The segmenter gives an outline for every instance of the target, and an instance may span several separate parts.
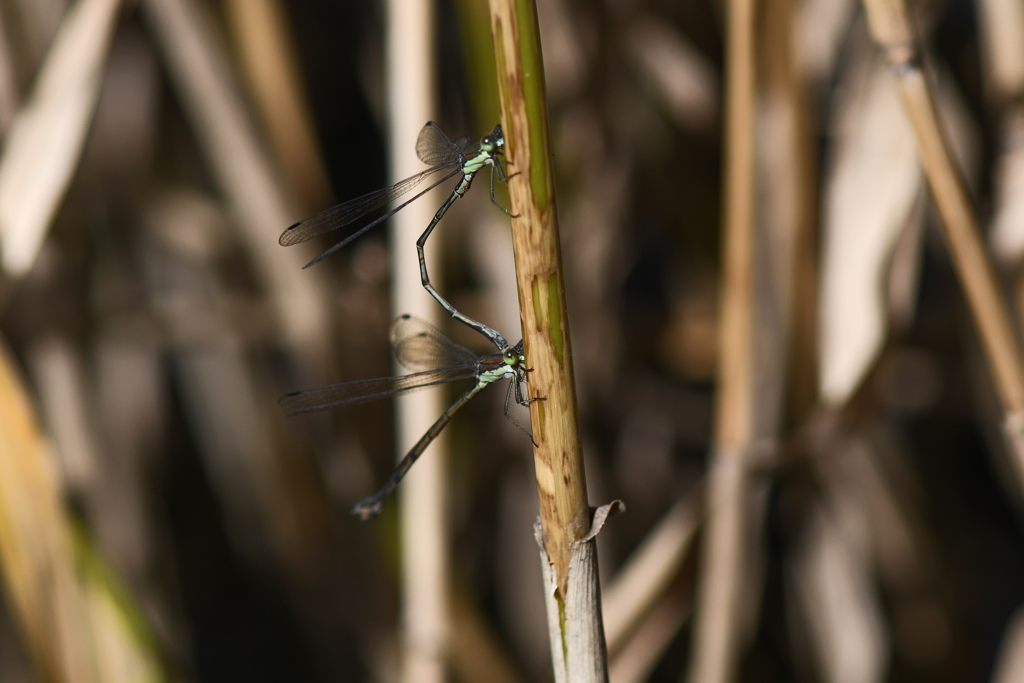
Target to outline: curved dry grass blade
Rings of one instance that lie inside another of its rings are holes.
[[[45,335],[35,340],[25,362],[35,387],[41,418],[46,424],[55,448],[60,454],[64,486],[74,495],[94,482],[97,466],[97,428],[91,413],[83,357],[65,335]]]
[[[7,593],[18,622],[38,667],[54,680],[62,680],[85,659],[87,648],[76,635],[77,628],[74,624],[80,614],[83,596],[73,574],[73,556],[62,514],[58,480],[49,446],[40,430],[32,408],[7,349],[3,347],[0,358],[0,518],[0,561]]]
[[[1024,609],[1018,609],[1010,621],[1005,631],[998,658],[995,671],[992,678],[993,683],[1013,683],[1024,680]]]
[[[80,552],[88,547],[74,543],[76,534],[63,509],[59,480],[52,454],[6,348],[0,344],[0,564],[9,601],[34,659],[47,680],[95,682],[99,683],[144,680],[162,680],[157,655],[133,606],[107,572],[98,572],[99,564]]]
[[[610,658],[609,667],[609,680],[619,683],[640,683],[650,680],[660,661],[676,636],[692,615],[692,594],[685,585],[671,586],[632,636],[621,644],[619,652]]]
[[[603,592],[602,605],[609,658],[609,679],[617,681],[646,680],[683,624],[690,618],[692,610],[692,584],[680,581],[683,566],[691,553],[703,513],[703,488],[701,485],[688,496],[677,502],[651,531]]]
[[[1017,265],[1024,259],[1024,137],[1019,134],[1024,128],[1024,107],[1015,106],[1004,118],[1000,126],[1000,157],[996,165],[996,174],[993,180],[995,191],[995,200],[990,241],[995,256],[1005,264]]]
[[[886,668],[887,635],[882,612],[873,586],[867,549],[854,543],[830,511],[822,503],[810,515],[803,544],[788,563],[787,579],[795,609],[793,615],[805,621],[799,632],[807,636],[807,644],[814,653],[820,680],[849,683],[877,683],[883,680]],[[794,637],[794,643],[803,641]]]
[[[79,159],[88,125],[93,115],[112,33],[118,17],[119,0],[81,0],[68,13],[43,66],[34,91],[12,125],[0,163],[0,267],[11,276],[20,277],[31,268]]]
[[[887,329],[887,315],[884,293],[890,261],[899,237],[912,215],[920,222],[922,215],[912,213],[921,193],[922,179],[910,130],[889,77],[880,64],[873,64],[865,75],[863,68],[853,68],[845,79],[850,97],[837,107],[838,146],[825,186],[821,294],[819,305],[820,367],[820,393],[827,402],[840,405],[855,391],[882,348]]]
[[[662,596],[677,575],[692,546],[703,511],[703,496],[698,494],[679,501],[665,515],[644,541],[605,589],[602,598],[607,646],[610,656],[614,657],[638,623],[653,607]]]
[[[997,257],[1006,262],[1017,265],[1024,256],[1024,139],[1020,132],[1024,127],[1024,107],[1020,104],[1024,88],[1024,5],[1013,0],[984,0],[978,3],[980,24],[983,37],[979,45],[984,51],[985,76],[990,87],[990,99],[994,101],[1001,119],[999,123],[999,142],[995,147],[1000,157],[996,162],[994,179],[995,199],[990,240]]]

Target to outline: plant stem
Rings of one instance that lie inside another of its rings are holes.
[[[982,241],[977,219],[971,206],[963,179],[942,131],[931,90],[922,67],[923,55],[905,3],[900,0],[864,0],[872,37],[879,46],[899,89],[908,118],[914,130],[920,161],[926,176],[950,253],[981,339],[983,349],[1004,413],[1004,427],[1017,464],[1017,476],[1024,482],[1024,366],[1007,305],[1000,290],[992,263]]]
[[[501,113],[508,162],[510,206],[518,287],[531,397],[541,399],[531,404],[531,422],[535,443],[536,473],[545,546],[555,566],[560,588],[564,590],[571,545],[589,532],[589,514],[578,423],[561,254],[549,147],[545,89],[535,8],[533,1],[492,0],[490,5],[498,66]]]
[[[509,180],[510,207],[518,289],[531,399],[531,422],[535,443],[534,453],[541,525],[542,561],[550,592],[546,589],[550,638],[556,681],[595,681],[608,680],[594,541],[587,537],[591,524],[580,439],[549,140],[545,85],[536,7],[533,0],[490,0],[490,7]]]
[[[416,474],[405,482],[396,501],[400,520],[401,598],[399,634],[401,653],[400,682],[439,683],[447,679],[447,654],[450,646],[449,579],[450,538],[447,523],[446,466],[449,440],[443,432],[433,445],[430,453],[417,464]],[[391,0],[387,5],[386,71],[389,137],[392,141],[389,171],[394,182],[420,171],[423,166],[413,153],[421,126],[436,115],[436,89],[434,3]],[[436,325],[442,320],[441,310],[423,290],[418,272],[415,242],[435,212],[429,201],[417,201],[392,218],[390,232],[392,315],[411,313]],[[399,397],[396,401],[396,458],[402,458],[444,409],[443,392],[426,392]],[[429,260],[438,287],[443,287],[442,275],[434,259]],[[437,255],[439,250],[428,251],[428,258]],[[404,370],[395,362],[396,375]]]
[[[756,80],[755,39],[755,0],[733,0],[727,4],[727,44],[724,218],[724,237],[716,419],[712,457],[709,467],[706,523],[692,661],[688,679],[695,683],[717,683],[735,679],[739,640],[739,602],[742,592],[741,576],[746,567],[744,546],[749,484],[747,466],[754,429],[754,377],[753,368],[755,217],[756,197],[754,151]]]

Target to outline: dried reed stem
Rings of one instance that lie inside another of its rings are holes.
[[[447,434],[442,434],[432,446],[430,455],[417,463],[415,474],[405,481],[397,498],[401,532],[401,680],[413,683],[446,681],[447,651],[450,646],[449,539],[446,522],[446,473]],[[386,72],[391,180],[398,181],[423,169],[413,153],[420,128],[435,115],[436,100],[434,2],[390,0],[386,13]],[[421,285],[415,242],[431,219],[435,207],[430,200],[418,200],[391,219],[390,234],[392,313],[410,313],[436,324],[440,322],[442,309],[429,297]],[[396,402],[396,458],[401,458],[443,410],[444,392],[432,391],[400,397]],[[434,285],[441,286],[440,269],[432,267]],[[434,240],[432,254],[442,240]],[[397,374],[406,370],[396,366]]]
[[[307,97],[300,78],[298,62],[285,9],[281,0],[229,0],[225,4],[225,11],[239,54],[239,66],[243,71],[255,107],[265,125],[267,136],[301,213],[312,213],[330,201],[330,191],[323,159],[319,150]]]
[[[647,534],[643,541],[632,554],[627,564],[621,567],[611,583],[607,583],[602,597],[608,649],[614,661],[618,651],[626,645],[642,622],[647,619],[670,590],[672,583],[679,577],[683,563],[692,552],[696,535],[701,521],[704,499],[699,489],[692,494],[679,500]]]
[[[722,283],[716,421],[713,451],[708,480],[706,529],[695,630],[694,653],[688,680],[698,683],[715,683],[734,679],[738,646],[739,600],[744,563],[744,523],[746,516],[748,477],[745,468],[753,435],[753,379],[752,341],[754,320],[755,180],[754,146],[755,84],[755,0],[733,0],[727,5],[726,144],[724,207],[724,257]]]
[[[1024,484],[1024,365],[1007,306],[999,287],[992,264],[981,239],[978,223],[968,197],[964,182],[941,128],[930,86],[922,68],[923,54],[911,24],[908,9],[902,0],[864,0],[872,36],[879,46],[899,89],[906,112],[914,131],[920,160],[927,179],[956,271],[963,287],[1004,412],[1004,426],[1016,458],[1018,475]]]
[[[521,315],[532,399],[531,421],[535,442],[534,453],[540,512],[545,575],[551,579],[552,595],[547,596],[552,651],[556,680],[586,681],[607,679],[594,543],[584,541],[591,527],[579,430],[550,149],[545,84],[536,7],[531,1],[491,0],[490,6],[508,170],[513,239]]]

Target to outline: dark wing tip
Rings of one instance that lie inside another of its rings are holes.
[[[290,239],[291,232],[301,225],[302,221],[290,225],[284,232],[282,232],[279,238],[279,245],[284,246],[290,246],[297,243]]]

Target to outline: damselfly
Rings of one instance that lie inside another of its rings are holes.
[[[500,353],[479,356],[468,349],[452,341],[431,324],[409,315],[403,315],[395,320],[390,330],[389,339],[399,362],[408,369],[420,371],[410,375],[355,381],[289,393],[280,399],[279,404],[290,414],[298,414],[321,409],[353,405],[391,396],[397,396],[429,387],[465,379],[472,379],[476,382],[452,403],[402,459],[385,485],[377,493],[358,502],[351,511],[365,520],[371,519],[379,513],[387,496],[393,491],[414,463],[460,409],[486,386],[502,379],[512,379],[506,396],[505,413],[507,417],[512,397],[520,405],[530,405],[523,389],[527,374],[522,342]]]
[[[418,186],[425,178],[441,171],[447,171],[444,176],[408,200],[359,228],[309,262],[305,267],[310,267],[346,245],[369,229],[385,220],[438,185],[461,173],[462,178],[416,242],[422,284],[427,291],[450,315],[484,335],[503,352],[509,348],[508,342],[495,330],[466,316],[452,306],[430,283],[424,255],[425,242],[437,224],[456,200],[467,192],[475,175],[486,166],[491,166],[490,199],[497,205],[494,195],[494,176],[505,182],[505,177],[499,157],[504,154],[504,137],[499,124],[476,145],[467,148],[468,137],[454,142],[433,122],[428,122],[420,132],[416,147],[417,157],[430,168],[395,184],[317,213],[291,226],[280,235],[279,242],[284,247],[304,242],[322,234],[354,224],[368,214],[384,206]]]

